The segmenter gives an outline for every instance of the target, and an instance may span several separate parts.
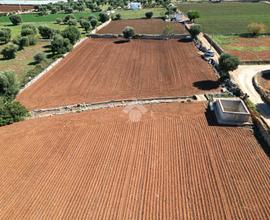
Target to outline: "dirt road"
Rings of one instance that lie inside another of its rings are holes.
[[[255,89],[252,82],[252,78],[260,71],[270,69],[270,65],[240,65],[237,70],[231,73],[231,76],[234,81],[239,85],[242,90],[250,96],[250,100],[256,105],[257,109],[265,120],[269,127],[270,125],[270,105],[267,104],[262,100],[260,95]]]

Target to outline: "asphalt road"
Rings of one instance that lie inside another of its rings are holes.
[[[262,100],[260,95],[253,86],[252,79],[259,71],[270,69],[270,65],[240,65],[237,70],[234,71],[230,74],[232,79],[238,84],[243,91],[244,92],[248,94],[251,101],[255,104],[257,109],[261,114],[264,119],[270,128],[270,105],[266,103]]]

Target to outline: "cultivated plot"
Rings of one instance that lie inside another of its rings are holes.
[[[98,34],[122,34],[123,29],[127,26],[130,26],[134,28],[136,33],[141,34],[161,34],[165,33],[169,31],[169,33],[182,34],[188,34],[188,33],[183,25],[179,23],[167,22],[164,21],[160,19],[132,19],[128,20],[121,20],[113,21],[108,25],[99,31],[98,30]]]
[[[269,177],[270,173],[270,161],[250,131],[242,128],[210,126],[211,118],[206,119],[204,104],[167,104],[165,105],[147,105],[140,121],[135,123],[129,120],[129,115],[121,109],[102,110],[30,120],[0,128],[1,141],[0,146],[0,218],[5,219],[19,218],[34,219],[46,218],[81,219],[268,219],[270,215],[269,199],[270,195]]]
[[[0,4],[0,12],[12,12],[21,11],[25,11],[29,10],[34,9],[34,6],[32,5],[12,5],[4,4]]]
[[[37,109],[61,106],[70,104],[98,102],[103,101],[136,98],[145,98],[169,96],[182,96],[207,93],[217,90],[216,75],[208,64],[202,60],[196,49],[192,43],[183,43],[176,40],[161,41],[155,40],[133,40],[128,43],[116,43],[111,39],[88,39],[67,56],[63,61],[37,82],[23,92],[18,96],[18,100],[24,104],[29,109]]]

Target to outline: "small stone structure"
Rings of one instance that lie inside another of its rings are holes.
[[[241,99],[237,98],[217,98],[219,99],[215,99],[212,105],[214,111],[217,119],[218,124],[233,125],[243,125],[249,123],[250,119],[250,113],[247,108],[245,104]]]

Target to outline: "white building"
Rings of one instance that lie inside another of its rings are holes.
[[[128,5],[128,9],[134,10],[138,10],[142,9],[142,6],[140,2],[130,2]]]

